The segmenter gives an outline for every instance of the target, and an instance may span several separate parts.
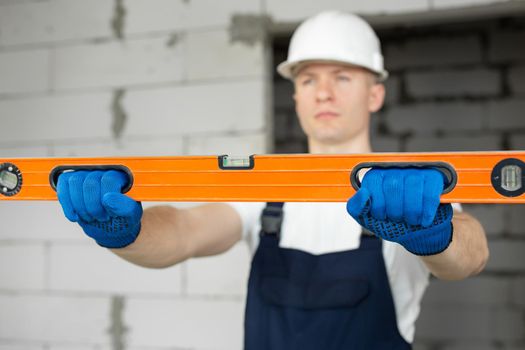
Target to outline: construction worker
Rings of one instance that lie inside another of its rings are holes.
[[[225,203],[206,204],[188,209],[178,209],[171,206],[157,206],[142,210],[141,204],[120,193],[127,180],[125,175],[117,171],[81,171],[62,174],[58,181],[58,196],[67,219],[80,224],[85,233],[126,260],[147,267],[167,267],[193,257],[221,254],[242,239],[247,239],[254,251],[249,281],[245,320],[245,350],[274,349],[410,349],[421,300],[431,273],[439,278],[451,280],[462,279],[480,272],[489,258],[484,230],[475,218],[446,204],[440,204],[439,199],[447,179],[436,169],[409,168],[373,168],[363,176],[361,189],[346,203]],[[352,14],[331,11],[321,13],[303,22],[293,34],[287,60],[278,66],[279,73],[294,82],[296,111],[307,138],[310,153],[370,153],[369,128],[371,114],[382,107],[385,94],[383,82],[387,77],[377,36],[365,21]]]

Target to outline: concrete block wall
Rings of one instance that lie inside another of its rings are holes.
[[[322,9],[335,8],[370,15],[428,13],[458,6],[457,2],[430,0],[355,2],[336,0],[321,2],[255,0],[95,0],[0,0],[0,157],[231,154],[243,155],[273,151],[272,130],[280,141],[283,129],[289,129],[296,143],[287,149],[301,149],[300,128],[281,117],[273,124],[269,81],[270,53],[266,37],[272,33],[267,24],[292,24]],[[146,269],[126,263],[86,238],[77,226],[65,220],[57,203],[37,202],[0,202],[0,350],[169,350],[242,349],[242,325],[245,290],[250,258],[246,245],[241,243],[221,256],[192,260],[165,270]],[[496,311],[498,321],[515,321],[519,328],[519,310],[524,309],[524,277],[513,261],[521,252],[506,238],[523,239],[521,212],[513,208],[500,209],[495,213],[480,206],[496,219],[489,222],[501,253],[513,248],[514,254],[493,264],[494,273],[481,286],[496,284],[509,269],[514,269],[512,280],[506,278],[508,297],[516,307],[515,312]],[[394,107],[410,108],[404,104],[409,90],[434,109],[435,116],[444,111],[475,113],[479,109],[457,100],[442,108],[432,97],[447,93],[448,84],[431,87],[432,73],[421,67],[406,74],[401,66],[390,80],[389,113],[396,115]],[[501,68],[473,66],[463,73],[447,66],[447,75],[463,82],[453,88],[458,95],[472,90],[498,98],[500,89],[472,84],[471,79],[505,79],[504,92],[524,96],[523,80],[514,76],[524,72],[522,65],[514,64]],[[499,131],[486,133],[487,127],[502,131],[506,144],[523,148],[523,133],[513,132],[522,125],[507,116],[504,123],[487,113],[485,119],[461,124],[459,129],[448,129],[446,123],[433,122],[428,132],[443,128],[447,136],[461,142],[463,133],[476,136],[484,144],[500,144]],[[420,130],[411,135],[410,120],[405,120],[404,129],[395,131],[384,114],[374,122],[379,133],[375,142],[386,149],[408,149],[411,141],[417,145]],[[491,53],[492,60],[523,59],[513,51],[512,33],[500,33],[500,48]],[[490,104],[493,115],[521,108],[515,98]],[[462,7],[481,7],[514,1],[462,0]],[[458,49],[471,44],[475,56],[478,44],[475,37],[458,43]],[[426,332],[421,346],[433,346],[432,333]],[[457,342],[446,342],[447,349],[458,348]],[[448,62],[467,59],[456,54]],[[398,47],[396,55],[405,55],[406,50]],[[516,348],[522,341],[512,334]],[[288,112],[286,104],[276,115]],[[481,310],[478,314],[485,316],[492,311]],[[409,114],[419,113],[416,106]],[[398,119],[406,118],[398,111]],[[276,84],[275,91],[284,89]],[[183,207],[195,204],[179,203]]]
[[[525,145],[525,96],[523,92],[525,77],[525,15],[513,18],[501,18],[432,25],[382,27],[378,31],[382,41],[386,65],[392,76],[386,82],[387,94],[386,103],[382,111],[372,117],[372,143],[376,151],[462,151],[523,150]],[[464,205],[464,210],[478,217],[487,231],[491,254],[487,267],[481,275],[461,282],[445,282],[433,280],[423,302],[422,312],[417,324],[415,350],[502,349],[525,349],[525,253],[525,207],[521,205]],[[306,140],[300,133],[291,98],[294,89],[289,82],[276,78],[275,100],[276,150],[280,152],[306,152]],[[287,37],[276,39],[274,59],[281,60],[286,49]]]
[[[264,153],[267,147],[267,131],[264,44],[261,40],[231,39],[230,24],[232,17],[245,15],[260,16],[262,12],[260,0],[202,1],[111,1],[52,0],[48,1],[0,1],[0,157],[169,155],[206,154],[244,154]],[[35,202],[1,202],[0,217],[4,224],[0,230],[0,349],[28,350],[205,349],[241,349],[245,289],[250,259],[247,246],[242,242],[221,256],[194,260],[163,270],[147,269],[130,264],[98,246],[75,225],[65,220],[57,203]],[[194,203],[179,203],[184,207]]]

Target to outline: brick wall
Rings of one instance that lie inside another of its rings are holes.
[[[391,75],[387,82],[387,100],[381,112],[373,116],[372,143],[376,151],[444,151],[523,150],[525,145],[525,97],[523,83],[525,79],[525,16],[513,18],[503,18],[456,23],[410,27],[394,26],[380,28],[379,33],[382,41],[386,65]],[[520,205],[464,205],[464,210],[474,214],[483,224],[488,234],[491,256],[486,269],[481,275],[461,282],[444,282],[433,280],[423,302],[422,314],[418,322],[416,334],[416,350],[503,349],[508,350],[525,349],[525,208]],[[292,84],[275,75],[275,148],[277,152],[303,152],[307,150],[306,141],[297,122],[291,97],[293,90]],[[274,40],[274,60],[280,62],[286,55],[288,36],[279,37]]]
[[[428,0],[356,2],[333,0],[325,2],[242,0],[0,0],[0,156],[5,157],[227,154],[244,155],[272,150],[268,77],[270,52],[264,40],[269,18],[275,25],[294,23],[324,8],[338,8],[372,15],[383,14],[428,13],[458,6],[443,0]],[[197,259],[163,270],[145,269],[126,263],[86,238],[79,228],[65,220],[57,203],[37,202],[1,202],[0,215],[0,350],[169,350],[241,349],[245,287],[250,257],[245,245],[241,243],[222,256]],[[513,26],[495,32],[504,38],[496,41],[501,47],[489,56],[498,63],[487,67],[468,63],[469,70],[459,72],[451,65],[445,67],[449,75],[465,81],[454,89],[458,95],[473,89],[483,96],[483,107],[476,107],[471,98],[459,99],[442,104],[447,97],[432,98],[448,90],[446,85],[432,88],[428,67],[397,67],[390,82],[389,104],[374,126],[376,148],[410,149],[425,141],[426,133],[462,144],[462,135],[477,138],[474,146],[494,144],[523,148],[525,144],[518,122],[506,112],[503,124],[497,114],[520,108],[518,97],[524,95],[523,74],[511,37],[522,32]],[[456,289],[465,296],[460,299],[464,317],[492,320],[508,327],[497,328],[490,343],[499,349],[508,343],[519,347],[523,337],[510,326],[519,327],[525,305],[520,240],[523,236],[520,208],[474,208],[490,228],[494,258],[491,262],[491,273]],[[474,114],[481,108],[485,119],[461,124],[461,129],[436,130],[449,124],[434,122],[428,130],[422,122],[414,132],[409,119],[392,126],[389,118],[406,118],[397,108],[413,108],[411,115],[428,105],[438,117],[442,110]],[[440,341],[427,325],[440,321],[429,313],[422,316],[421,344],[433,350]],[[487,56],[487,38],[478,39],[471,33],[455,45],[475,45]],[[448,316],[439,305],[455,306],[438,293],[426,300],[444,318]],[[482,79],[502,79],[502,88],[473,86],[469,82],[472,76]],[[469,0],[459,5],[482,7],[514,1]],[[402,65],[411,46],[401,47],[392,36],[393,49]],[[276,98],[276,116],[289,113],[289,105]],[[469,300],[469,290],[482,286],[489,290]],[[287,118],[276,118],[275,136],[282,140],[281,124]],[[300,129],[290,124],[293,139],[301,145]],[[461,348],[460,338],[442,344]],[[274,91],[286,91],[290,88],[277,84]],[[496,292],[504,287],[505,301]]]
[[[241,14],[261,15],[260,1],[233,0],[219,3],[212,1],[112,1],[52,0],[48,1],[0,1],[0,154],[4,157],[148,155],[221,154],[243,154],[264,153],[266,148],[263,43],[229,39],[231,17]],[[75,225],[65,220],[57,203],[0,202],[0,217],[5,224],[0,230],[0,350],[223,349],[241,349],[245,287],[250,258],[247,248],[242,242],[226,254],[213,258],[196,259],[165,270],[152,270],[131,265],[96,245]]]

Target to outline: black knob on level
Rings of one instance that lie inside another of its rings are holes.
[[[518,159],[512,158],[507,158],[497,163],[492,170],[491,179],[492,184],[495,190],[502,195],[508,197],[516,197],[525,193],[525,163]]]
[[[20,190],[22,186],[22,175],[18,167],[11,163],[2,163],[0,166],[0,194],[6,196],[13,196],[17,194]]]

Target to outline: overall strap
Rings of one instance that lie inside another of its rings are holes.
[[[283,210],[284,202],[268,202],[261,215],[261,230],[260,235],[272,235],[278,238],[280,237],[281,228],[284,214]]]

